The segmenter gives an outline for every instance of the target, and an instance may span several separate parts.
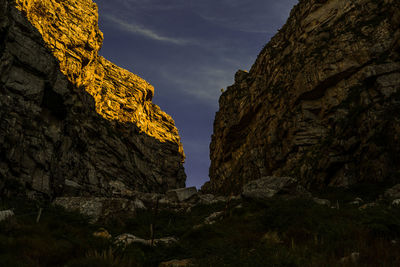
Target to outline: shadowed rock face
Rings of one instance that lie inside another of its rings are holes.
[[[306,186],[345,186],[364,181],[375,182],[399,180],[400,122],[400,2],[392,0],[379,1],[369,0],[301,0],[293,10],[287,22],[275,37],[262,50],[249,73],[242,71],[237,72],[234,85],[230,86],[221,96],[219,102],[220,108],[216,115],[210,151],[211,162],[210,173],[211,182],[205,186],[205,190],[222,193],[239,192],[242,185],[251,180],[273,175],[297,177]]]
[[[90,1],[22,1],[0,0],[0,190],[13,191],[20,189],[30,194],[42,193],[51,197],[63,195],[90,195],[107,196],[120,195],[127,191],[164,192],[170,189],[184,187],[186,176],[182,165],[184,156],[178,133],[170,116],[161,111],[159,107],[151,103],[154,88],[139,77],[114,65],[98,55],[102,40],[102,35],[97,26],[97,7]]]

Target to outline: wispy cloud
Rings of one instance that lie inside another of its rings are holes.
[[[233,83],[233,78],[234,72],[229,70],[215,68],[207,66],[199,66],[196,70],[192,70],[187,73],[183,73],[171,75],[171,73],[166,71],[160,71],[161,76],[172,84],[174,84],[175,89],[179,90],[180,92],[188,95],[194,97],[203,102],[210,103],[213,105],[218,105],[218,99],[221,94],[220,90],[225,88]]]
[[[115,17],[110,15],[105,15],[104,18],[115,24],[121,29],[128,32],[139,35],[143,36],[150,39],[162,42],[165,42],[177,45],[185,45],[192,44],[193,40],[181,38],[176,38],[172,37],[164,36],[152,30],[146,28],[140,25],[131,23]]]
[[[187,1],[185,0],[114,0],[113,2],[121,3],[127,8],[133,11],[138,9],[138,8],[142,10],[144,9],[159,10],[171,10],[181,8],[187,6]]]
[[[298,0],[286,0],[274,1],[256,0],[252,1],[234,0],[222,0],[218,1],[210,0],[201,0],[203,1],[192,0],[192,6],[194,13],[203,19],[203,20],[234,31],[239,31],[247,33],[266,34],[271,34],[277,31],[285,21],[291,8]]]

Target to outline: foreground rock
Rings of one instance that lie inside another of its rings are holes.
[[[132,200],[121,198],[109,198],[87,197],[62,197],[54,200],[53,204],[64,207],[65,209],[73,211],[77,211],[91,218],[91,222],[95,222],[102,218],[109,218],[115,216],[120,216],[124,214],[134,215],[137,210],[146,209],[146,208],[142,201],[138,199]]]
[[[398,177],[397,173],[400,162],[400,111],[400,1],[346,0],[319,1],[315,0],[301,0],[292,11],[286,23],[263,49],[249,72],[238,71],[235,76],[235,83],[222,94],[219,100],[219,110],[216,114],[210,152],[211,161],[210,174],[211,183],[205,186],[204,191],[214,193],[238,193],[245,183],[267,176],[287,176],[298,177],[300,183],[320,188],[327,186],[347,186],[360,182],[379,182]]]
[[[100,228],[99,230],[93,233],[93,236],[100,238],[106,239],[109,240],[112,238],[111,234],[105,229],[104,228]]]
[[[204,220],[205,224],[212,225],[210,224],[214,224],[217,220],[222,219],[222,217],[224,213],[224,212],[220,211],[222,212],[215,212],[213,213]]]
[[[2,210],[4,211],[0,211],[0,222],[5,220],[9,218],[14,216],[14,212],[11,210]]]
[[[395,199],[400,199],[400,184],[398,184],[390,188],[385,191],[384,195],[386,198],[394,200]]]
[[[192,207],[199,205],[209,205],[224,202],[229,202],[240,199],[240,197],[231,197],[215,196],[211,194],[204,194],[197,193],[195,188],[181,188],[181,189],[170,191],[165,194],[134,192],[133,191],[122,197],[57,197],[52,203],[71,211],[77,211],[89,217],[91,222],[95,222],[102,220],[119,216],[129,217],[130,216],[134,217],[139,210],[151,210],[155,212],[158,210],[166,210],[178,212],[190,211]]]
[[[194,262],[190,259],[185,259],[183,260],[173,260],[166,262],[164,262],[160,263],[159,267],[185,267],[196,266],[192,263]]]
[[[400,206],[400,199],[396,199],[394,200],[393,200],[391,204],[393,204],[391,205],[397,207]]]
[[[331,207],[331,203],[330,200],[326,199],[322,199],[314,197],[313,200],[313,202],[319,205],[330,207]]]
[[[348,256],[344,257],[340,259],[339,263],[344,264],[358,264],[360,256],[360,253],[358,252],[354,252],[352,253]]]
[[[242,197],[250,199],[259,200],[266,200],[278,194],[283,196],[292,197],[310,197],[311,195],[304,187],[300,185],[296,179],[289,177],[278,177],[270,176],[255,180],[250,182],[243,187]]]
[[[127,246],[134,243],[139,243],[148,246],[155,245],[153,246],[162,245],[170,246],[177,243],[178,242],[176,238],[172,237],[168,237],[151,240],[146,240],[135,236],[131,234],[122,234],[116,237],[114,243],[118,245]]]
[[[131,191],[162,192],[184,186],[186,177],[183,168],[184,155],[177,130],[171,117],[151,102],[154,92],[153,87],[141,78],[116,66],[98,55],[103,38],[98,26],[97,6],[90,0],[67,1],[45,0],[0,0],[0,194],[9,195],[18,191],[33,197],[39,194],[47,197],[62,196],[111,196],[127,194]]]
[[[167,197],[169,197],[169,198],[177,201],[182,202],[189,199],[194,196],[197,195],[197,191],[196,187],[191,187],[187,188],[183,188],[171,190],[166,193]]]

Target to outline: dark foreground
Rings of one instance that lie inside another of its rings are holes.
[[[153,210],[138,212],[134,217],[114,218],[94,224],[89,224],[89,219],[77,213],[65,211],[61,208],[25,200],[1,200],[0,210],[13,208],[15,216],[0,223],[0,266],[69,266],[157,266],[162,262],[177,259],[192,259],[193,266],[400,266],[400,207],[394,207],[387,201],[381,200],[377,205],[360,209],[359,205],[347,204],[355,198],[354,193],[336,191],[320,196],[330,199],[334,208],[316,204],[312,200],[300,199],[285,200],[278,197],[262,203],[238,200],[206,206],[196,206],[189,212],[178,213],[166,211],[157,212]],[[154,224],[154,237],[175,236],[179,241],[170,247],[164,246],[151,247],[140,244],[132,244],[125,248],[114,244],[113,240],[94,236],[93,233],[104,227],[114,237],[123,233],[130,233],[143,238],[150,239],[150,224]],[[222,211],[222,218],[211,225],[206,225],[193,229],[193,226],[203,223],[204,219],[215,211]],[[372,202],[377,196],[357,195],[363,197],[364,203]],[[39,207],[44,207],[40,220],[36,222]],[[349,258],[352,253],[360,256],[354,261]]]

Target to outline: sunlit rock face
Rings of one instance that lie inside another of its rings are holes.
[[[109,196],[120,195],[130,191],[161,192],[184,186],[186,177],[183,167],[184,155],[178,132],[171,117],[151,102],[154,92],[153,87],[143,79],[115,65],[98,55],[102,42],[102,34],[98,28],[97,6],[90,0],[67,1],[45,0],[0,0],[0,190],[6,191],[22,189],[30,194],[40,193],[51,197],[62,195],[90,195]]]
[[[327,0],[301,0],[291,13],[287,22],[275,37],[263,48],[249,73],[242,71],[236,73],[234,85],[230,86],[220,97],[219,110],[216,114],[210,152],[211,161],[210,174],[211,182],[204,187],[209,191],[223,193],[238,192],[245,182],[269,176],[287,176],[296,177],[308,186],[346,186],[361,182],[391,182],[400,180],[400,50],[400,2],[393,0]]]
[[[96,104],[96,111],[108,120],[116,120],[122,122],[131,122],[138,126],[140,130],[162,142],[170,141],[179,145],[183,161],[184,155],[178,132],[171,117],[160,110],[160,108],[151,102],[155,89],[143,79],[117,66],[98,55],[103,40],[103,36],[98,27],[98,20],[97,5],[90,0],[65,1],[47,0],[16,0],[16,7],[24,13],[29,21],[41,34],[47,46],[60,63],[60,70],[76,87],[82,87],[93,96]]]

